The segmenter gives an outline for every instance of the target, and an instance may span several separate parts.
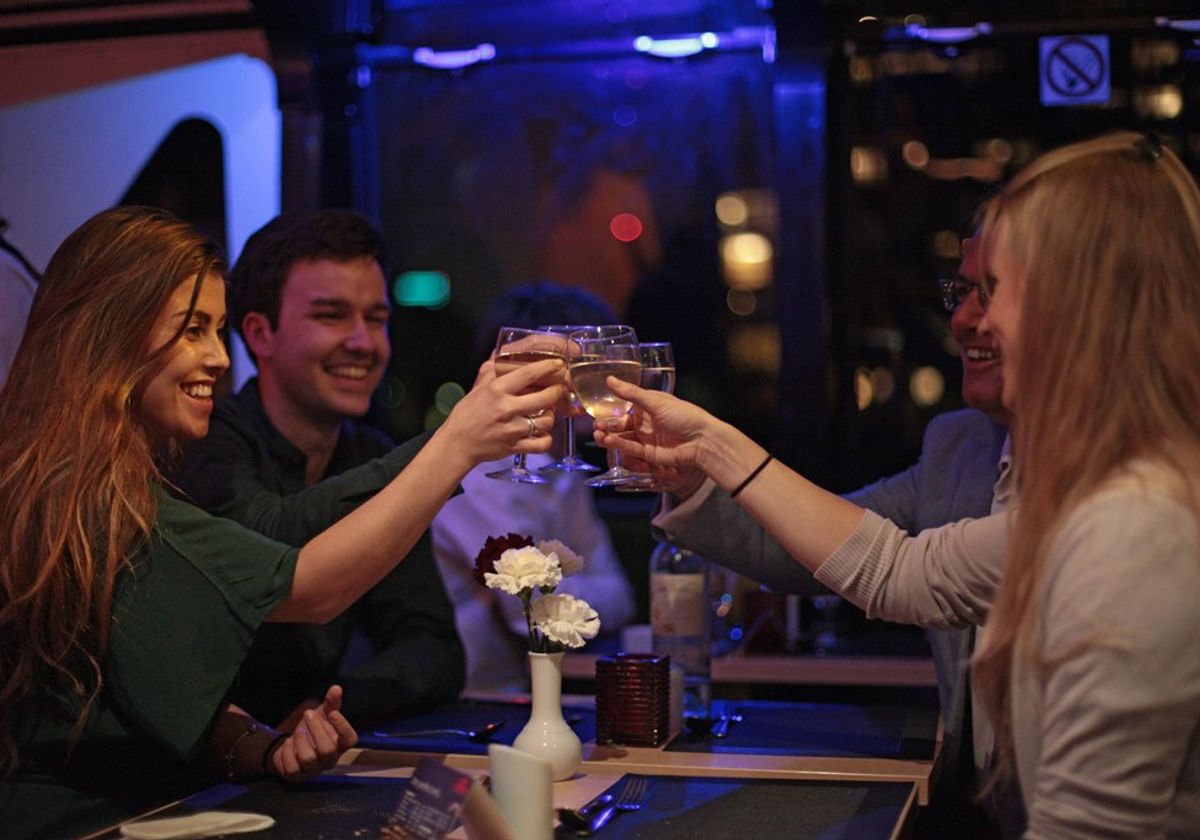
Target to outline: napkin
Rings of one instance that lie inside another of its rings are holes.
[[[552,789],[552,769],[549,762],[511,747],[493,743],[488,748],[493,796],[514,834],[522,840],[552,840],[555,820]]]
[[[276,823],[273,818],[266,815],[242,812],[204,811],[184,816],[143,820],[127,823],[121,826],[122,836],[138,840],[168,840],[174,838],[199,838],[230,834],[253,832],[272,827]]]

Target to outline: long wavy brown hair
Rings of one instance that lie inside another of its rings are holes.
[[[95,215],[69,236],[52,256],[34,300],[25,333],[0,398],[0,635],[0,777],[14,770],[18,758],[13,718],[35,700],[38,712],[68,715],[77,738],[101,686],[115,581],[148,537],[156,516],[156,455],[136,411],[142,387],[162,365],[164,355],[183,333],[152,352],[148,337],[157,315],[179,283],[193,281],[192,308],[206,273],[221,271],[215,247],[203,234],[163,210],[123,206]]]
[[[1047,574],[1050,548],[1067,515],[1133,458],[1147,457],[1177,469],[1180,501],[1197,511],[1195,494],[1186,489],[1200,472],[1200,314],[1200,190],[1176,155],[1150,136],[1125,131],[1067,146],[1042,156],[1023,170],[987,208],[983,228],[986,248],[1005,247],[1012,256],[1023,292],[1016,361],[1014,454],[1020,501],[1002,580],[973,669],[997,732],[997,772],[994,782],[1011,775],[1014,765],[1010,707],[1013,658],[1047,665],[1037,650],[1038,592]],[[1088,644],[1119,643],[1099,637]]]

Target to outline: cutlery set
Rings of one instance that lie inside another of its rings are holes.
[[[649,786],[649,778],[645,776],[628,776],[620,793],[614,796],[606,791],[578,810],[568,809],[558,809],[559,822],[577,836],[590,836],[600,830],[618,813],[637,811],[642,807]]]

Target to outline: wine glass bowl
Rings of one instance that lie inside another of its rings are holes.
[[[672,345],[668,342],[643,342],[638,345],[639,359],[642,365],[640,385],[644,389],[670,393],[674,392],[676,377],[676,366]],[[669,489],[657,483],[651,475],[638,473],[635,479],[619,485],[616,489],[622,492],[659,492]]]
[[[493,360],[497,376],[502,376],[512,372],[524,365],[552,358],[565,359],[566,339],[561,334],[549,331],[506,326],[502,326],[498,331]],[[538,484],[547,483],[548,479],[527,468],[525,452],[514,455],[512,466],[485,474],[490,478],[515,482]],[[545,412],[540,411],[528,416],[531,420]]]
[[[564,425],[563,438],[565,451],[563,456],[540,468],[538,472],[600,472],[601,468],[590,463],[578,455],[575,434],[575,418],[587,416],[586,410],[568,381],[567,410],[564,414]],[[541,325],[536,329],[561,334],[565,341],[571,332],[589,329],[592,325],[579,324],[575,325]]]
[[[584,409],[601,429],[612,432],[619,432],[633,404],[617,396],[608,386],[608,377],[612,376],[632,384],[639,384],[641,380],[641,365],[636,334],[631,328],[620,325],[606,325],[586,328],[570,332],[567,343],[568,380]],[[584,482],[589,487],[616,486],[636,479],[636,475],[621,465],[619,452],[613,452],[613,467],[607,471]]]

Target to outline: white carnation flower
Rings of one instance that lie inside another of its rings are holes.
[[[525,590],[548,587],[553,588],[561,581],[562,573],[557,557],[548,557],[535,547],[528,546],[519,548],[505,550],[495,564],[495,573],[485,573],[485,582],[489,588],[498,589],[513,595],[518,595]]]
[[[584,559],[559,540],[546,540],[538,543],[538,547],[543,553],[556,555],[564,577],[576,574],[584,568]]]
[[[581,647],[587,639],[595,638],[600,628],[600,621],[597,613],[587,602],[567,594],[550,594],[540,598],[531,604],[530,619],[534,628],[551,641],[573,648]]]

